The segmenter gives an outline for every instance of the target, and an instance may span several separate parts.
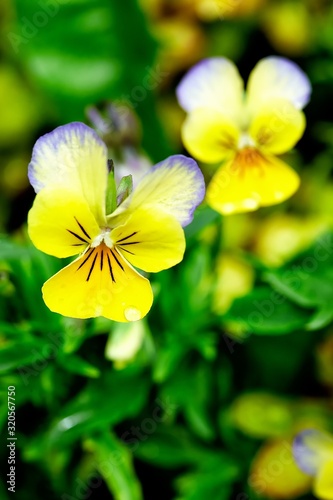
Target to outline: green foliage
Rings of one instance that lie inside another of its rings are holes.
[[[276,271],[269,271],[266,276],[267,281],[277,290],[297,304],[303,307],[314,308],[316,311],[307,325],[308,329],[318,329],[328,325],[333,320],[333,313],[331,305],[331,301],[333,290],[333,259],[332,232],[321,235],[307,251],[298,256],[291,262],[287,265]]]
[[[105,479],[116,500],[140,500],[143,498],[140,484],[135,474],[132,463],[131,454],[123,444],[114,436],[109,433],[100,434],[87,441],[86,447],[92,452],[94,457],[97,462],[97,469]]]
[[[101,318],[79,320],[52,313],[42,301],[41,285],[68,263],[44,254],[32,246],[26,233],[26,217],[34,195],[27,188],[26,169],[35,137],[71,120],[85,121],[85,110],[108,99],[120,109],[127,103],[136,112],[143,131],[142,146],[137,122],[132,143],[126,129],[117,146],[133,167],[133,174],[124,176],[117,191],[112,171],[109,177],[106,212],[113,212],[118,201],[128,196],[136,182],[137,151],[143,147],[152,163],[180,150],[179,121],[183,118],[175,104],[175,87],[185,70],[202,55],[228,56],[239,63],[243,77],[260,58],[272,54],[291,56],[273,43],[265,23],[268,10],[246,19],[219,19],[201,22],[190,6],[177,15],[177,1],[148,15],[138,1],[80,0],[8,0],[0,5],[1,55],[4,59],[0,78],[2,122],[0,144],[1,233],[0,246],[0,422],[2,433],[1,461],[7,474],[7,450],[8,386],[15,386],[17,474],[15,498],[19,500],[43,499],[200,500],[205,498],[246,500],[257,497],[248,481],[258,452],[273,440],[288,440],[306,426],[333,430],[330,398],[333,389],[332,348],[333,247],[332,120],[327,111],[333,79],[332,7],[311,6],[311,43],[296,57],[314,82],[313,99],[306,111],[308,126],[305,138],[297,147],[299,153],[290,155],[302,178],[301,191],[289,202],[246,216],[231,216],[227,220],[203,204],[196,212],[192,223],[185,228],[186,250],[184,260],[174,268],[149,276],[154,292],[154,307],[136,329]],[[227,254],[246,263],[256,277],[251,291],[230,296],[242,274],[223,275],[219,261]],[[288,219],[287,232],[270,233],[268,251],[265,236],[270,223],[279,215]],[[179,43],[174,35],[168,40],[168,26],[186,20]],[[6,484],[0,484],[0,499],[12,498]],[[232,305],[220,310],[216,298],[226,297]],[[278,265],[272,266],[269,257],[276,251]],[[299,231],[293,232],[293,219],[301,221]],[[303,229],[310,218],[316,231]],[[295,498],[287,490],[281,498]],[[268,492],[262,498],[278,498]],[[282,254],[274,247],[284,246]],[[302,227],[306,238],[299,237]]]

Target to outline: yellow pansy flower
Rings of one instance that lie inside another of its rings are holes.
[[[307,474],[314,477],[313,486],[313,492],[316,497],[325,500],[333,500],[333,438],[330,434],[313,429],[307,429],[297,435],[294,441],[293,448],[293,453],[295,461],[300,469]]]
[[[94,131],[82,123],[72,123],[60,127],[40,138],[35,145],[29,169],[29,179],[37,194],[28,216],[28,229],[31,240],[37,248],[46,253],[61,258],[73,256],[80,253],[77,259],[48,280],[43,287],[43,298],[50,310],[73,318],[87,318],[99,316],[122,322],[138,320],[145,316],[152,305],[153,295],[149,281],[137,272],[135,267],[151,273],[172,267],[182,260],[185,248],[185,239],[182,227],[191,222],[195,208],[203,199],[205,188],[202,174],[194,160],[180,155],[172,156],[153,167],[138,183],[134,191],[111,213],[107,213],[106,202],[108,175],[107,147]]]
[[[182,128],[182,139],[187,150],[196,158],[201,161],[214,164],[224,162],[223,166],[217,170],[207,189],[207,201],[210,206],[222,214],[252,211],[262,206],[274,205],[287,199],[296,191],[299,185],[299,178],[295,171],[275,156],[285,153],[295,145],[303,134],[306,122],[302,109],[309,101],[311,86],[307,77],[297,65],[287,59],[279,57],[269,57],[262,60],[257,64],[250,75],[246,95],[244,91],[244,84],[235,65],[227,59],[217,57],[203,60],[191,69],[185,76],[177,88],[177,96],[180,104],[188,114]]]

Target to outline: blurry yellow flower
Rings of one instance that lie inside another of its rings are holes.
[[[26,166],[29,159],[28,155],[24,152],[24,153],[19,152],[15,155],[3,158],[3,167],[0,171],[0,187],[6,194],[6,196],[11,197],[16,195],[28,187],[28,180],[26,174]]]
[[[266,3],[266,0],[195,0],[196,10],[199,17],[207,21],[226,18],[250,15],[256,11]]]
[[[252,267],[240,258],[224,253],[218,259],[216,272],[217,276],[216,290],[215,291],[213,301],[213,307],[216,312],[221,313],[225,313],[231,306],[235,299],[244,296],[251,291],[254,280],[254,272]]]
[[[288,1],[286,2],[281,2],[267,6],[263,16],[263,29],[267,37],[275,48],[280,52],[293,56],[301,54],[310,46],[313,33],[313,18],[308,8],[303,2]]]
[[[230,413],[233,424],[245,434],[252,437],[262,439],[268,437],[279,437],[288,435],[292,429],[293,423],[293,415],[292,408],[288,400],[272,394],[261,392],[252,392],[239,395],[231,406]]]
[[[314,495],[323,500],[333,500],[333,436],[323,432],[313,429],[308,429],[298,434],[294,441],[293,452],[295,460],[300,469],[307,474],[314,477],[313,486],[313,491]]]
[[[276,214],[275,216],[263,221],[256,231],[256,240],[254,248],[255,252],[266,265],[273,266],[281,266],[289,259],[309,246],[316,237],[321,233],[328,229],[328,225],[321,217],[300,217],[288,214]]]
[[[177,91],[179,103],[188,114],[182,128],[182,137],[185,146],[193,156],[203,162],[215,164],[221,162],[225,163],[214,176],[207,190],[207,201],[210,206],[222,214],[251,211],[255,210],[261,206],[267,206],[282,202],[291,196],[299,187],[299,177],[288,165],[275,157],[288,151],[296,144],[303,134],[305,127],[305,117],[301,110],[309,100],[311,89],[310,81],[297,65],[286,59],[279,57],[269,57],[260,61],[251,73],[245,98],[243,82],[234,64],[225,58],[212,58],[204,60],[192,68],[179,84]]]
[[[152,32],[160,43],[160,48],[158,52],[158,59],[163,75],[163,79],[160,85],[166,87],[174,75],[181,70],[188,69],[191,65],[196,63],[204,55],[205,39],[204,34],[200,26],[191,20],[182,19],[181,17],[172,17],[156,21],[152,28]]]
[[[46,253],[60,258],[73,256],[80,252],[79,257],[45,283],[43,287],[43,297],[46,304],[52,311],[75,318],[85,318],[103,316],[120,322],[135,321],[145,316],[151,307],[153,296],[149,281],[138,273],[133,266],[148,272],[157,272],[173,266],[182,260],[185,247],[183,227],[192,220],[193,212],[204,196],[204,184],[202,175],[194,160],[178,155],[169,158],[155,166],[141,180],[134,191],[111,213],[107,213],[106,202],[108,176],[107,147],[92,129],[81,123],[73,123],[59,128],[37,140],[29,168],[29,179],[37,194],[28,218],[29,235],[35,246]]]
[[[186,69],[200,60],[205,51],[206,40],[204,31],[198,22],[195,10],[195,2],[192,0],[140,0],[141,7],[146,13],[150,21],[150,27],[153,35],[159,43],[157,58],[157,65],[163,77],[160,83],[160,87],[168,87],[177,73]]]
[[[16,144],[21,144],[27,136],[31,136],[34,129],[40,120],[40,103],[26,85],[14,68],[6,65],[0,65],[0,114],[1,118],[0,123],[0,147],[4,147],[9,148]]]
[[[281,499],[287,500],[296,498],[304,494],[310,490],[311,484],[311,479],[298,468],[293,460],[292,447],[292,440],[289,438],[279,438],[279,439],[267,441],[260,449],[253,461],[249,478],[249,485],[257,494],[266,498]]]

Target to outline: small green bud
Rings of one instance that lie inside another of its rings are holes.
[[[132,175],[129,175],[122,178],[118,187],[117,192],[117,205],[120,205],[131,193],[133,189],[133,182]]]

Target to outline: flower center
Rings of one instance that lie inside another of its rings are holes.
[[[238,143],[238,150],[240,150],[245,148],[252,147],[256,145],[255,142],[247,132],[243,132],[240,137]]]
[[[259,174],[263,175],[263,168],[265,163],[267,163],[264,158],[256,148],[247,146],[243,148],[238,152],[236,157],[233,163],[232,168],[234,172],[238,172],[240,175],[244,175],[245,171],[250,168],[252,169],[256,169]]]
[[[101,233],[93,239],[93,240],[90,246],[94,248],[98,246],[102,243],[104,242],[107,247],[112,248],[114,247],[114,243],[111,238],[110,235],[111,229],[107,227],[103,227],[105,228],[101,228]]]

